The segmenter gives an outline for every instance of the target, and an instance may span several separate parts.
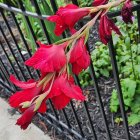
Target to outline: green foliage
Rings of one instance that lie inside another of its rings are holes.
[[[35,41],[34,43],[33,38],[28,26],[28,25],[23,15],[18,14],[17,16],[19,23],[21,23],[20,25],[22,29],[25,33],[26,40],[27,40],[31,47],[33,52],[35,51]],[[44,33],[41,27],[41,24],[40,20],[33,17],[29,17],[29,19],[33,29],[36,36],[37,40],[41,41],[45,43],[47,43],[45,38]],[[52,15],[53,13],[53,12],[48,1],[40,1],[38,0],[38,3],[41,13],[47,15]],[[56,36],[55,35],[53,32],[54,28],[54,24],[50,22],[49,23],[46,19],[45,24],[45,25],[49,34],[49,36],[52,42],[58,41],[60,38]],[[34,13],[35,11],[35,9],[31,2],[29,0],[25,0],[24,3],[26,10]]]
[[[81,72],[78,76],[80,80],[80,85],[81,83],[82,87],[86,87],[90,85],[93,85],[93,81],[91,79],[90,73],[89,69],[86,70]]]
[[[127,79],[122,79],[121,82],[121,84],[123,96],[125,107],[125,108],[127,111],[129,107],[130,108],[132,107],[132,103],[136,102],[135,101],[134,99],[135,97],[137,84],[136,81],[133,80],[129,78],[125,78]],[[115,90],[113,90],[110,103],[110,108],[111,112],[117,112],[119,107],[119,103],[117,91]]]
[[[33,37],[31,33],[28,25],[24,16],[20,14],[17,14],[16,17],[22,30],[24,34],[25,38],[29,45],[32,50],[32,52],[34,52],[36,48],[34,47],[36,46],[34,40],[33,42]],[[34,32],[37,39],[38,40],[43,42],[44,43],[49,43],[46,40],[46,38],[44,32],[43,32],[40,20],[36,18],[30,16],[29,19],[30,22]],[[53,13],[52,6],[51,8],[50,1],[48,0],[37,0],[40,10],[43,15],[52,15]],[[61,37],[57,37],[54,33],[54,23],[52,23],[46,20],[45,22],[44,22],[49,35],[51,42],[55,42],[61,39]],[[24,0],[23,2],[26,10],[31,12],[34,13],[36,12],[35,8],[31,2],[30,0]],[[18,3],[19,2],[15,0],[12,0],[8,1],[9,4],[16,7],[19,7]],[[5,3],[7,2],[4,0],[0,0],[0,2]]]
[[[119,126],[120,124],[123,120],[122,118],[118,117],[115,119],[115,124],[116,122]]]
[[[97,77],[102,76],[109,77],[110,73],[111,68],[112,69],[110,64],[111,64],[110,58],[109,55],[109,51],[107,47],[103,44],[102,44],[99,42],[96,43],[97,46],[95,50],[93,51],[91,55],[91,59],[92,59],[95,70],[96,75]]]
[[[128,117],[128,121],[129,125],[133,125],[132,126],[140,122],[140,115],[136,114],[132,114]]]
[[[119,17],[116,24],[120,28],[122,35],[123,36],[119,36],[114,33],[113,32],[113,37],[114,47],[116,52],[116,56],[119,72],[119,74],[121,81],[122,92],[125,106],[125,110],[129,112],[129,118],[128,116],[129,125],[134,125],[140,122],[140,79],[139,81],[140,73],[140,38],[137,25],[137,21],[136,19],[132,25],[128,24],[129,25],[123,24]],[[95,49],[92,51],[91,56],[96,74],[96,78],[102,76],[107,77],[111,76],[112,70],[109,53],[109,51],[108,47],[97,41]],[[110,101],[110,111],[114,113],[118,112],[119,110],[119,102],[117,90],[113,89],[112,94]],[[91,82],[91,78],[89,73],[89,69],[87,69],[86,72],[82,72],[79,77],[81,78],[81,82],[80,83],[84,86],[82,87],[88,86]],[[120,121],[120,119],[116,118],[116,123],[120,124],[119,123],[123,120]]]
[[[0,0],[0,3],[4,3],[8,2],[9,5],[17,7],[17,1],[15,0]]]
[[[93,0],[78,0],[78,5],[79,3],[80,7],[88,7],[92,5]]]
[[[110,108],[111,112],[117,112],[119,107],[119,102],[117,94],[117,91],[115,90],[113,90],[111,99],[110,104]]]
[[[139,53],[140,47],[140,43],[139,45],[140,40],[139,39],[139,35],[137,27],[136,21],[135,19],[135,23],[132,25],[130,25],[120,24],[120,21],[117,23],[121,30],[123,36],[120,38],[118,38],[114,33],[113,38],[114,42],[117,55],[117,59],[119,70],[120,75],[121,79],[121,85],[124,102],[126,111],[129,111],[130,114],[128,118],[129,125],[134,125],[140,122],[140,83],[139,79],[140,75],[140,60],[139,56],[140,52]],[[110,102],[110,108],[111,112],[117,112],[119,108],[119,104],[115,104],[118,103],[117,91],[115,90],[113,90]]]

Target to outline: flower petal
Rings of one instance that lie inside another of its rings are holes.
[[[35,80],[31,79],[30,81],[24,82],[17,80],[15,76],[14,75],[10,75],[10,81],[16,85],[17,86],[23,89],[26,89],[34,87],[36,84],[36,82],[32,82]]]
[[[36,113],[35,111],[34,113],[34,106],[32,106],[28,108],[19,119],[18,119],[16,124],[21,126],[21,129],[25,130],[31,122],[32,120],[32,119]]]
[[[39,113],[45,113],[47,109],[46,100],[47,99],[44,99],[40,106],[38,110]]]
[[[9,99],[9,104],[12,105],[10,106],[15,108],[19,107],[20,104],[26,101],[30,101],[36,96],[40,94],[42,87],[36,87],[35,85],[35,87],[23,90],[24,91],[19,91],[12,95]]]
[[[70,98],[63,94],[60,95],[55,97],[54,97],[51,99],[53,103],[55,108],[59,110],[64,108],[70,101]]]
[[[107,0],[94,0],[92,4],[92,6],[97,6],[105,4],[109,1]]]
[[[66,43],[58,45],[53,45],[52,47],[48,48],[39,48],[35,54],[28,60],[25,63],[26,65],[34,67],[35,69],[39,69],[43,72],[50,72],[59,71],[66,63],[66,56],[64,51],[64,47],[66,47]]]

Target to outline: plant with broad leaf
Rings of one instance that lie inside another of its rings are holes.
[[[70,4],[64,7],[60,7],[56,13],[56,15],[50,16],[47,20],[55,22],[56,26],[54,31],[56,35],[60,35],[67,29],[69,29],[71,33],[70,37],[63,39],[55,43],[50,45],[46,45],[39,42],[38,43],[40,47],[30,59],[25,62],[25,64],[41,71],[41,78],[37,81],[31,79],[26,82],[22,82],[17,80],[12,74],[9,79],[17,86],[23,90],[17,92],[10,97],[9,102],[12,107],[20,109],[20,111],[24,114],[17,120],[17,124],[21,126],[22,129],[26,129],[37,112],[41,113],[45,112],[47,108],[46,104],[46,100],[51,99],[53,104],[56,109],[63,109],[70,101],[72,99],[83,101],[85,100],[85,98],[80,87],[75,85],[73,75],[74,74],[78,75],[81,71],[87,69],[90,64],[90,56],[88,52],[86,47],[86,43],[88,39],[89,33],[90,28],[95,24],[96,20],[100,19],[99,29],[99,33],[101,40],[104,44],[108,43],[111,37],[112,31],[114,31],[119,35],[121,35],[119,29],[112,20],[108,18],[107,13],[111,7],[115,7],[124,2],[124,5],[122,11],[123,20],[127,23],[133,21],[129,20],[132,15],[130,0],[119,0],[112,2],[108,3],[108,0],[94,0],[93,7],[80,8],[76,5]],[[74,25],[80,20],[84,17],[91,15],[92,19],[79,30],[77,32],[74,28]]]

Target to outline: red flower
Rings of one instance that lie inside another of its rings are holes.
[[[116,27],[112,20],[107,17],[107,15],[103,15],[100,20],[99,29],[99,34],[101,41],[105,44],[107,44],[109,41],[111,37],[112,31],[113,30],[119,35],[121,35],[121,33],[118,28],[117,25]]]
[[[84,44],[85,37],[83,37],[79,39],[76,43],[70,55],[70,62],[72,65],[72,69],[73,73],[78,75],[82,70],[87,68],[90,64],[90,57],[87,50],[85,45]]]
[[[18,119],[16,124],[20,126],[21,128],[21,129],[25,130],[31,122],[32,120],[32,119],[36,113],[34,110],[34,105],[33,105],[26,110],[25,111],[22,116]]]
[[[61,76],[56,78],[56,80],[55,80],[50,93],[48,96],[49,99],[50,97],[56,109],[61,109],[65,107],[70,101],[72,99],[74,99],[84,101],[85,99],[85,98],[82,94],[82,90],[77,86],[74,84],[73,78],[72,80],[70,79],[69,81],[66,75],[61,75]]]
[[[56,23],[55,34],[59,36],[59,35],[63,34],[62,33],[66,28],[73,29],[74,26],[76,22],[80,20],[82,18],[90,13],[89,9],[87,8],[80,8],[77,6],[73,4],[70,4],[64,7],[60,7],[57,12],[56,15],[50,16],[48,19],[49,21],[54,22]]]
[[[132,4],[131,0],[127,0],[124,4],[124,6],[122,8],[121,14],[124,22],[126,23],[130,23],[128,22],[133,23],[132,18],[133,15],[132,10]]]
[[[42,87],[40,86],[41,87],[37,87],[37,82],[36,82],[32,79],[26,82],[22,82],[17,80],[12,74],[10,77],[10,80],[17,86],[23,89],[22,91],[18,91],[10,97],[9,102],[12,107],[17,108],[21,105],[20,104],[26,101],[29,101],[33,99],[33,98],[41,93]]]
[[[34,67],[35,69],[39,69],[43,72],[41,73],[50,72],[59,71],[66,63],[66,59],[65,52],[64,50],[67,45],[67,42],[64,43],[59,45],[46,45],[39,43],[40,47],[30,59],[25,62],[26,65]]]
[[[110,0],[94,0],[92,4],[92,6],[97,6],[105,4]]]

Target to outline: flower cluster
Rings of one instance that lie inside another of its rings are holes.
[[[112,30],[116,32],[117,34],[121,35],[118,27],[114,24],[112,20],[108,18],[106,10],[107,8],[102,9],[101,5],[107,5],[108,0],[94,0],[93,7],[80,8],[76,5],[70,4],[64,7],[60,7],[55,15],[49,16],[48,21],[55,22],[56,26],[54,31],[56,35],[60,35],[67,29],[71,30],[72,35],[71,37],[61,40],[53,44],[49,45],[42,44],[41,42],[37,42],[40,47],[30,59],[25,62],[26,65],[34,68],[40,70],[41,78],[37,81],[31,79],[26,82],[18,81],[12,74],[10,77],[11,82],[12,82],[23,90],[18,91],[10,97],[9,102],[12,107],[17,108],[24,114],[17,120],[17,124],[21,126],[22,129],[26,129],[31,122],[32,119],[37,112],[43,113],[47,110],[46,101],[51,98],[53,104],[56,109],[63,109],[70,101],[72,99],[83,101],[85,100],[82,91],[79,86],[75,85],[74,80],[72,74],[78,75],[81,71],[86,69],[90,64],[90,57],[86,47],[87,37],[88,39],[89,31],[90,27],[92,27],[97,19],[100,19],[99,29],[99,33],[101,40],[106,45],[111,37]],[[122,13],[123,19],[126,23],[131,22],[130,16],[132,16],[130,0],[126,0],[122,9]],[[86,16],[91,14],[95,14],[93,15],[91,20],[78,31],[74,29],[75,24],[82,18]],[[114,5],[108,5],[110,7]]]

